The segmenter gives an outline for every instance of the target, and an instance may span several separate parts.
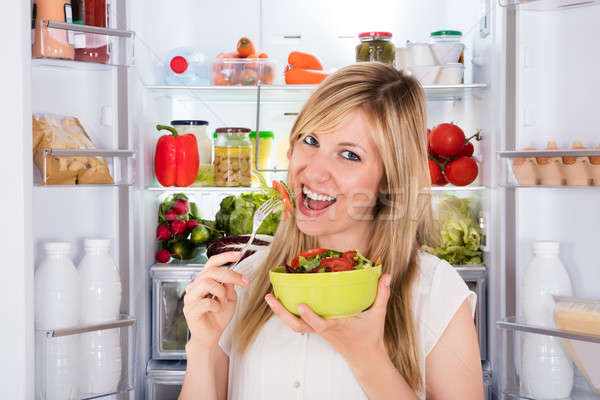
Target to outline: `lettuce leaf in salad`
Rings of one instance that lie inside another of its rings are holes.
[[[357,250],[356,251],[356,255],[353,259],[359,263],[353,267],[355,268],[353,269],[360,269],[369,268],[374,266],[374,263],[365,257]]]
[[[461,198],[451,195],[444,195],[434,211],[436,222],[440,235],[440,241],[437,246],[430,244],[425,244],[421,247],[428,252],[455,265],[466,264],[482,264],[482,253],[480,249],[480,230],[473,216],[473,212],[470,206],[471,199],[465,198]]]

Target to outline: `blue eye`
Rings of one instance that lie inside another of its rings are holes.
[[[359,156],[351,151],[345,150],[342,152],[342,157],[351,161],[359,161],[361,160]]]
[[[304,137],[303,142],[309,145],[314,146],[318,146],[319,143],[318,142],[313,136],[308,135]]]

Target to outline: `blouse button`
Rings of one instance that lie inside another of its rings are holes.
[[[295,381],[293,385],[294,388],[298,389],[300,386],[301,385],[299,381]]]

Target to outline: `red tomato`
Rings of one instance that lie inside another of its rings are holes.
[[[354,260],[355,255],[356,257],[357,252],[355,251],[347,251],[342,254],[342,258],[346,259],[351,262],[353,266],[358,264],[358,262]]]
[[[332,272],[347,271],[355,269],[351,262],[346,259],[342,257],[332,257],[334,258],[329,258],[321,260],[320,268],[329,268]]]
[[[463,156],[471,157],[473,155],[474,151],[474,147],[472,143],[471,142],[467,142],[469,143],[466,143],[461,151],[460,155]]]
[[[430,179],[432,184],[435,184],[439,179],[442,174],[440,166],[433,160],[429,160],[429,165]]]
[[[448,123],[443,123],[435,127],[431,132],[429,138],[429,144],[434,153],[447,157],[451,157],[459,155],[463,148],[466,139],[464,133],[461,128],[456,125]]]
[[[471,157],[461,156],[460,157],[446,165],[445,170],[445,178],[451,183],[457,186],[464,186],[473,182],[476,178],[478,174],[478,167],[475,161]]]
[[[442,173],[439,178],[435,185],[440,186],[444,186],[448,184],[448,182],[443,173]]]
[[[321,254],[327,251],[327,249],[317,248],[319,249],[313,249],[302,252],[291,261],[291,267],[295,269],[298,266],[299,262],[299,257],[301,256],[306,258],[309,257],[316,255]]]

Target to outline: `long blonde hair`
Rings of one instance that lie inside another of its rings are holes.
[[[418,82],[399,71],[380,63],[359,63],[341,69],[327,78],[308,100],[297,117],[290,136],[291,150],[305,132],[329,132],[339,127],[350,113],[360,108],[366,112],[372,127],[371,134],[384,166],[383,184],[387,189],[375,206],[371,238],[366,256],[372,259],[381,257],[384,273],[391,273],[391,295],[388,303],[384,332],[384,342],[390,358],[395,366],[414,390],[422,389],[422,379],[419,367],[419,352],[415,324],[411,309],[411,289],[417,273],[417,250],[420,242],[434,242],[430,197],[430,185],[428,168],[424,94]],[[238,340],[238,352],[244,353],[262,326],[273,314],[263,297],[271,291],[268,270],[289,261],[300,252],[317,246],[319,238],[307,236],[297,228],[294,219],[284,219],[279,226],[265,261],[252,277],[253,286],[242,309],[241,319],[235,333]]]

